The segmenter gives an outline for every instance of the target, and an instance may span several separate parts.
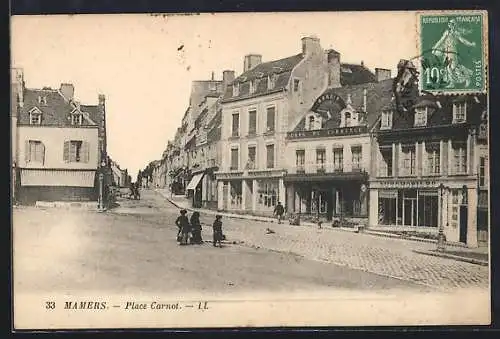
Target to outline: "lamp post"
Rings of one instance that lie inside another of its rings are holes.
[[[442,252],[444,252],[445,248],[444,226],[443,219],[443,211],[444,213],[443,203],[444,185],[441,183],[439,186],[440,195],[441,213],[439,224],[438,236],[437,251]]]
[[[102,161],[101,163],[101,167],[99,171],[98,178],[99,193],[98,198],[98,210],[99,212],[103,212],[105,208],[104,205],[104,171],[106,166],[106,162]]]

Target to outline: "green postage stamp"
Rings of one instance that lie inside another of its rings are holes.
[[[487,52],[488,44],[486,31],[487,23],[487,11],[461,11],[454,12],[419,13],[417,18],[419,29],[419,49],[421,64],[419,84],[421,91],[437,93],[470,93],[485,92],[487,88]]]

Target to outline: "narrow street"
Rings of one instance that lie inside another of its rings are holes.
[[[239,243],[237,225],[242,222],[238,220],[224,220],[224,228],[229,242],[222,248],[214,248],[209,241],[211,237],[208,227],[204,231],[205,244],[181,247],[175,242],[176,228],[174,222],[179,210],[154,191],[143,190],[141,201],[120,199],[118,208],[106,213],[99,213],[84,211],[22,207],[14,210],[14,281],[16,292],[24,293],[49,293],[53,291],[63,291],[67,293],[111,293],[116,294],[139,293],[177,293],[196,292],[225,293],[249,291],[284,292],[307,290],[318,292],[322,290],[349,291],[399,290],[418,291],[429,291],[433,289],[410,282],[311,259],[290,253],[281,253]],[[208,216],[202,216],[204,222],[209,222]]]

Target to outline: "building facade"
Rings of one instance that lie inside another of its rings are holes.
[[[370,179],[370,227],[378,229],[397,230],[437,233],[441,226],[448,241],[462,243],[472,247],[478,246],[478,226],[487,227],[487,221],[478,219],[478,200],[487,195],[487,142],[480,132],[486,110],[486,97],[482,95],[433,96],[425,95],[418,98],[416,103],[409,112],[402,113],[390,106],[384,108],[379,122],[374,131],[372,142],[372,175]]]
[[[314,37],[302,38],[302,53],[282,59],[263,63],[261,55],[245,55],[243,73],[232,82],[221,101],[222,112],[221,146],[224,151],[221,158],[221,167],[216,174],[218,185],[218,209],[245,213],[271,215],[278,201],[285,202],[285,192],[284,177],[286,172],[285,143],[286,134],[290,125],[295,125],[303,112],[310,108],[317,96],[323,92],[331,81],[339,83],[339,79],[328,77],[328,67],[340,67],[338,59],[330,58],[322,48],[318,39]]]
[[[370,82],[327,89],[316,101],[312,108],[305,114],[293,131],[287,133],[286,158],[288,162],[285,183],[287,194],[286,204],[288,212],[327,220],[349,218],[355,218],[358,223],[368,224],[368,179],[370,171],[371,144],[369,132],[378,119],[380,107],[391,101],[392,78],[390,80],[390,71],[377,69],[375,77],[369,76],[364,78]]]
[[[71,84],[62,84],[59,89],[44,88],[40,89],[34,89],[22,88],[22,103],[18,112],[16,140],[17,148],[17,157],[16,162],[18,173],[18,199],[24,203],[33,203],[39,200],[53,201],[60,200],[92,201],[98,199],[99,191],[99,181],[96,175],[101,167],[100,163],[103,148],[100,137],[100,127],[97,118],[104,119],[101,115],[103,111],[97,109],[92,113],[81,106],[73,97],[74,89]],[[100,101],[105,97],[99,96]]]

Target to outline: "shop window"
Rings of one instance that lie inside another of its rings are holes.
[[[396,216],[397,208],[397,192],[391,192],[379,191],[378,208],[378,225],[396,225],[397,221],[397,214]]]
[[[231,205],[234,207],[232,208],[236,207],[241,206],[242,202],[242,183],[243,182],[240,181],[236,182],[231,182],[230,187],[230,191]]]
[[[317,213],[322,214],[326,213],[327,209],[327,192],[313,189],[311,192],[311,213]],[[319,207],[319,212],[318,210]]]
[[[259,188],[258,193],[258,204],[264,207],[269,208],[273,208],[277,205],[278,193],[278,184],[275,182],[270,182],[260,181],[258,184]]]
[[[402,147],[401,164],[401,176],[411,176],[416,174],[416,159],[415,146],[414,144],[412,145],[403,145]]]
[[[438,227],[438,213],[439,207],[438,200],[438,196],[437,192],[420,191],[418,194],[418,226],[431,227]]]

